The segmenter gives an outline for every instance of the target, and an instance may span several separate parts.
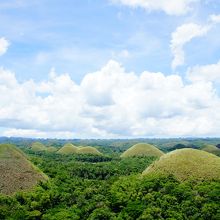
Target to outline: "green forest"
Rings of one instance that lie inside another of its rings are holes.
[[[159,156],[145,155],[141,155],[125,157],[120,157],[121,153],[133,145],[132,141],[128,145],[119,141],[120,145],[116,146],[109,141],[105,146],[96,146],[95,148],[101,152],[100,154],[60,154],[55,151],[34,150],[24,141],[17,141],[17,148],[41,171],[48,177],[47,180],[41,181],[30,190],[22,190],[22,183],[19,190],[14,193],[4,194],[0,193],[0,219],[42,219],[46,220],[73,219],[98,219],[102,220],[113,219],[147,219],[151,220],[158,219],[180,220],[187,219],[199,219],[216,220],[220,219],[220,180],[216,177],[210,178],[206,177],[197,179],[196,176],[199,171],[195,169],[195,179],[193,173],[190,177],[183,180],[170,173],[153,172],[143,176],[143,171],[155,162],[159,161]],[[189,147],[174,143],[169,148],[165,147],[160,149],[163,153],[168,153],[181,146],[188,149]],[[203,151],[204,155],[211,155],[216,161],[216,170],[219,171],[219,157],[213,154]],[[57,150],[62,146],[61,143],[52,144]],[[51,146],[52,143],[48,142],[44,145]],[[197,148],[202,148],[197,142]],[[191,148],[195,151],[202,151]],[[83,143],[75,143],[79,145]]]

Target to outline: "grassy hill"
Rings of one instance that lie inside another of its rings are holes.
[[[35,166],[29,161],[23,153],[14,146],[13,145],[5,144],[0,144],[0,193],[7,194],[11,194],[18,191],[22,190],[26,190],[30,189],[40,181],[43,180],[41,181],[48,179],[48,177],[44,174]]]
[[[102,155],[102,153],[95,148],[94,147],[86,146],[87,147],[82,147],[78,148],[78,149],[77,153],[80,154],[87,154],[98,155]]]
[[[205,180],[220,179],[220,158],[215,155],[208,153],[204,151],[193,149],[179,149],[181,150],[176,150],[164,155],[160,159],[156,161],[143,172],[143,176],[151,173],[166,174],[173,174],[177,179],[182,180],[186,180],[191,178],[198,180]]]
[[[66,143],[62,148],[57,151],[57,153],[62,154],[73,154],[77,153],[78,147],[77,147],[70,143]]]
[[[33,144],[32,142],[31,149],[34,151],[46,151],[47,149],[42,143],[38,142],[34,142]]]
[[[133,146],[124,152],[121,156],[123,158],[137,156],[154,156],[159,157],[163,155],[164,153],[154,146],[149,144],[143,143],[139,143],[134,145]]]
[[[56,152],[57,150],[58,149],[52,146],[49,147],[47,147],[46,150],[48,152]]]
[[[213,145],[206,145],[202,147],[201,150],[211,153],[216,154],[214,155],[220,156],[220,149]]]

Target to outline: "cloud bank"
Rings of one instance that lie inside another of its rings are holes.
[[[0,135],[13,136],[24,136],[70,138],[95,138],[138,137],[166,137],[189,136],[214,136],[220,134],[220,116],[218,113],[220,110],[220,100],[213,83],[216,79],[219,68],[219,63],[208,66],[195,67],[187,71],[188,83],[178,75],[166,75],[162,73],[144,72],[139,75],[132,72],[128,72],[116,61],[111,60],[102,68],[96,72],[86,74],[80,84],[75,83],[68,74],[64,74],[58,75],[52,70],[49,75],[48,80],[37,83],[31,80],[22,83],[18,82],[14,73],[4,69],[0,69],[0,123],[5,131]],[[204,76],[205,80],[199,80],[197,75]],[[213,77],[208,77],[207,74],[212,72]]]

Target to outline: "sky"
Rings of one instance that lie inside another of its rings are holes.
[[[220,137],[220,4],[215,0],[73,0],[31,0],[0,0],[0,136],[17,137],[58,138],[132,138],[195,137]]]

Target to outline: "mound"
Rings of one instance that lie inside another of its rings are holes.
[[[220,149],[213,145],[205,145],[205,146],[201,148],[201,150],[211,153],[216,154],[214,155],[220,156]]]
[[[102,153],[95,148],[93,147],[88,146],[86,147],[82,147],[78,149],[77,153],[80,154],[87,154],[98,155],[102,155]]]
[[[64,154],[73,154],[77,153],[78,148],[72,144],[70,143],[66,143],[68,144],[65,144],[62,148],[57,151],[57,153]]]
[[[159,157],[163,155],[164,153],[154,146],[149,144],[141,143],[140,143],[133,145],[133,146],[124,152],[121,156],[123,158],[137,156],[154,156]]]
[[[181,150],[176,150],[164,155],[160,159],[156,161],[143,172],[143,176],[151,173],[158,174],[173,174],[177,179],[182,181],[187,179],[204,180],[220,179],[220,158],[215,155],[208,153],[204,151],[193,149],[179,149]]]
[[[44,174],[28,160],[24,154],[24,153],[20,152],[15,146],[7,144],[1,144],[0,147],[0,193],[9,194],[22,190],[26,190],[30,189],[40,181],[42,181],[48,179],[48,177]]]
[[[46,151],[47,148],[41,143],[39,142],[34,142],[33,144],[32,142],[31,149],[34,151]]]
[[[56,152],[57,150],[58,149],[52,146],[49,147],[47,147],[46,150],[48,152]]]

